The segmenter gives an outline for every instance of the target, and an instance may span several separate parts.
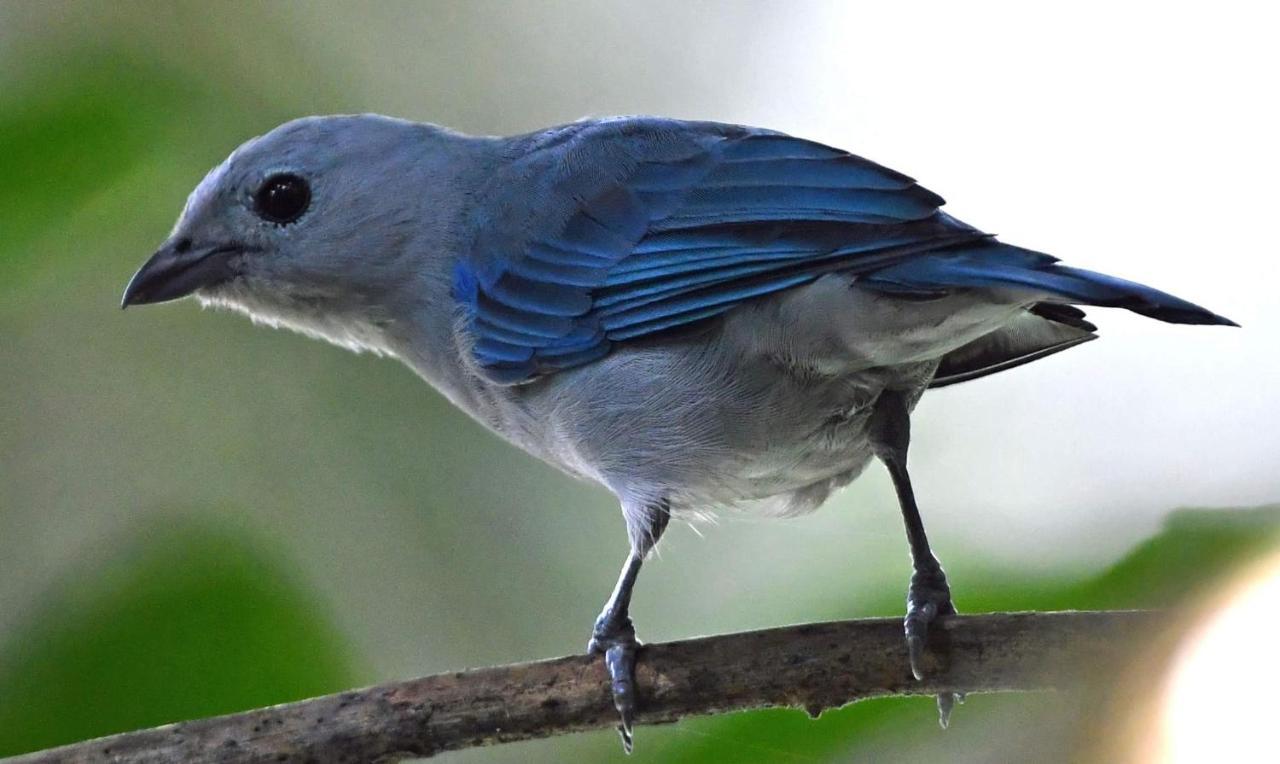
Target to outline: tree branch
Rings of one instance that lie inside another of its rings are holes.
[[[900,619],[872,619],[804,625],[650,645],[640,650],[637,672],[642,724],[762,707],[797,706],[811,713],[876,696],[933,694],[945,690],[969,693],[1061,689],[1074,685],[1085,666],[1092,668],[1122,659],[1133,638],[1155,627],[1158,614],[1136,611],[976,614],[943,619],[932,629],[926,680],[916,681],[910,676]],[[229,715],[111,736],[9,759],[10,764],[101,762],[247,762],[270,761],[345,762],[427,756],[450,750],[615,726],[606,675],[598,657],[571,656],[549,660],[437,675]]]

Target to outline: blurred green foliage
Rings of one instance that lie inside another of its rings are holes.
[[[155,68],[117,56],[82,53],[49,72],[0,95],[0,220],[4,220],[4,235],[0,239],[0,277],[9,289],[21,284],[26,271],[48,263],[32,256],[34,251],[26,246],[42,231],[62,220],[65,214],[111,184],[153,151],[166,122],[161,115],[189,109],[195,99],[192,91]],[[126,91],[121,84],[132,83]]]
[[[1046,606],[1096,609],[1135,607],[1165,607],[1199,596],[1221,584],[1224,576],[1249,565],[1267,553],[1275,550],[1280,540],[1280,506],[1268,506],[1250,509],[1224,510],[1179,510],[1170,515],[1161,533],[1139,545],[1122,560],[1097,578],[1071,589],[1061,597],[1060,602],[1048,601]]]
[[[348,645],[318,605],[279,563],[277,552],[240,533],[189,523],[152,525],[114,546],[107,560],[88,561],[45,599],[25,627],[10,636],[0,648],[0,755],[12,754],[120,731],[283,702],[347,688],[355,681]]]

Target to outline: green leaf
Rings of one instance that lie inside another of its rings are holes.
[[[146,534],[120,545],[103,567],[88,567],[49,594],[41,610],[0,649],[0,757],[121,731],[230,712],[332,692],[355,684],[350,652],[336,628],[272,553],[242,534],[201,525],[183,524]]]
[[[41,265],[36,258],[27,257],[27,245],[41,233],[56,227],[95,193],[104,189],[156,149],[157,138],[173,124],[173,115],[187,111],[195,91],[160,72],[116,54],[91,56],[87,53],[62,59],[57,68],[25,81],[20,89],[0,96],[0,216],[5,232],[0,238],[0,272],[8,282]]]
[[[1064,593],[1062,607],[1085,609],[1167,607],[1220,585],[1223,578],[1260,558],[1280,544],[1280,506],[1265,506],[1251,509],[1219,510],[1183,509],[1170,514],[1159,534],[1136,547],[1123,559],[1098,577]]]

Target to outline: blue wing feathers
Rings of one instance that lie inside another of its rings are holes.
[[[933,214],[942,201],[940,197],[918,187],[890,190],[851,188],[826,188],[779,184],[706,188],[699,187],[690,193],[673,217],[678,220],[690,218],[728,222],[774,220],[842,220],[848,222],[862,222],[871,218],[887,222],[923,219]]]
[[[693,141],[670,158],[641,160],[591,194],[575,188],[572,174],[556,182],[555,193],[570,191],[575,208],[560,227],[531,235],[518,253],[484,253],[463,265],[456,291],[472,315],[475,359],[491,378],[515,381],[606,354],[612,341],[633,338],[714,316],[749,298],[799,285],[843,264],[880,262],[874,254],[982,235],[935,214],[942,200],[906,176],[831,147],[771,133],[721,126],[694,126]],[[591,128],[574,128],[543,142],[542,148],[576,158],[590,140]],[[653,125],[624,128],[628,136],[640,135]],[[678,123],[657,122],[658,129],[689,128]]]
[[[775,250],[755,249],[748,247],[724,247],[701,250],[682,250],[676,252],[632,257],[610,270],[601,285],[604,289],[663,278],[672,278],[689,273],[706,271],[752,263],[765,264],[772,262],[802,259],[812,256],[811,252],[792,248]]]
[[[775,133],[717,124],[640,119],[577,124],[542,133],[515,161],[530,166],[506,186],[494,181],[512,211],[505,228],[484,218],[475,250],[455,272],[455,294],[470,314],[474,356],[481,370],[496,383],[511,384],[601,358],[615,342],[636,339],[715,316],[749,299],[801,285],[835,270],[857,274],[862,284],[887,291],[934,292],[963,287],[1019,286],[1080,303],[1121,306],[1165,320],[1207,323],[1225,321],[1185,301],[1138,284],[1057,265],[1051,256],[1006,245],[938,210],[944,200],[902,174],[837,149]]]
[[[542,370],[532,362],[513,364],[498,362],[487,362],[477,359],[488,379],[499,385],[513,385],[525,382],[539,374]]]
[[[634,301],[650,301],[667,295],[685,293],[706,285],[727,283],[739,278],[777,270],[777,266],[772,262],[759,262],[736,259],[733,265],[717,268],[703,269],[675,277],[668,274],[650,278],[638,283],[628,283],[624,289],[600,290],[593,301],[598,315],[607,315],[623,310]]]
[[[488,294],[497,301],[518,310],[554,316],[574,317],[584,314],[591,308],[592,300],[585,290],[568,285],[562,281],[558,283],[531,279],[509,272],[501,276],[488,290]]]
[[[871,212],[854,213],[831,209],[805,208],[790,212],[784,208],[760,209],[755,212],[754,219],[758,221],[770,221],[787,222],[797,220],[820,222],[850,222],[885,225],[901,222],[901,220],[890,215]],[[736,214],[710,213],[699,215],[672,215],[654,224],[653,231],[664,231],[684,228],[709,226],[736,222],[740,219]]]
[[[614,262],[630,249],[634,241],[596,221],[588,215],[580,213],[572,217],[559,237],[550,243],[557,248],[568,249],[591,255],[608,262]]]
[[[543,373],[549,370],[560,370],[582,365],[598,359],[607,354],[611,347],[610,343],[604,341],[570,353],[558,354],[552,354],[544,353],[540,355],[539,371]]]
[[[508,362],[513,361],[518,362],[530,360],[534,352],[533,347],[503,342],[487,337],[483,337],[476,342],[473,351],[482,362]]]
[[[1123,308],[1164,321],[1195,324],[1233,324],[1229,320],[1175,296],[1142,284],[1095,272],[1059,265],[1057,257],[989,240],[976,245],[963,245],[931,252],[890,265],[865,277],[862,284],[874,287],[878,283],[890,288],[945,289],[972,287],[1022,287],[1073,303]]]
[[[606,338],[604,330],[595,330],[590,338],[572,342],[564,342],[540,348],[537,351],[540,359],[547,360],[578,354],[603,343]]]
[[[611,337],[613,331],[639,323],[660,320],[683,313],[739,303],[749,298],[778,291],[813,280],[810,274],[794,274],[790,276],[765,280],[747,280],[721,285],[713,289],[684,293],[615,313],[601,313],[601,323]]]
[[[708,156],[695,156],[674,162],[646,162],[639,164],[628,180],[629,187],[649,200],[661,199],[663,194],[682,192],[701,180],[707,172],[711,161]]]
[[[622,240],[632,243],[643,236],[650,224],[651,213],[647,206],[628,188],[620,186],[584,202],[579,214]],[[570,231],[566,230],[565,236],[573,236]]]
[[[616,256],[608,252],[598,253],[578,248],[562,241],[535,241],[530,243],[525,251],[526,256],[516,260],[532,259],[539,260],[553,267],[562,266],[596,268],[607,268],[616,261]]]
[[[812,141],[796,138],[778,133],[760,131],[753,134],[748,134],[724,147],[721,157],[723,161],[728,162],[786,159],[835,159],[851,156],[846,152]]]
[[[522,275],[532,280],[548,283],[558,282],[569,286],[584,287],[595,287],[608,279],[610,272],[607,268],[601,267],[552,263],[544,259],[535,257],[518,258],[509,265],[510,272]]]
[[[569,318],[558,316],[551,316],[529,311],[523,311],[493,299],[481,292],[474,301],[473,308],[475,316],[486,323],[517,332],[552,339],[563,337],[573,330],[574,324]]]
[[[704,188],[772,186],[793,184],[813,188],[900,190],[908,188],[915,182],[911,179],[896,173],[885,172],[883,168],[855,157],[848,156],[824,160],[786,158],[729,162],[718,165],[698,185]]]
[[[661,318],[618,327],[609,332],[608,337],[614,341],[621,341],[640,338],[678,327],[687,326],[696,322],[722,314],[726,309],[721,305],[713,305],[684,312],[666,315]]]
[[[498,341],[522,345],[529,347],[538,347],[561,340],[558,335],[536,334],[515,330],[493,322],[483,315],[478,315],[473,318],[472,324],[477,337],[493,339]]]
[[[597,292],[597,315],[605,316],[666,300],[668,305],[684,305],[688,295],[708,301],[717,297],[723,290],[742,287],[749,280],[753,289],[760,286],[759,294],[782,290],[815,279],[821,275],[834,272],[861,273],[871,272],[918,252],[932,250],[945,243],[934,240],[926,240],[918,243],[869,252],[861,251],[852,255],[843,251],[796,259],[782,267],[755,268],[742,265],[742,270],[724,278],[701,280],[697,283],[658,290],[651,289],[652,284],[635,285],[623,292],[605,289]],[[681,297],[681,303],[671,303],[671,298]]]

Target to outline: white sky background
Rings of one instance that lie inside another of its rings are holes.
[[[1173,5],[1107,4],[1103,10],[1015,3],[984,12],[962,3],[912,9],[902,4],[829,4],[821,12],[797,14],[786,30],[787,71],[768,85],[788,97],[762,105],[771,123],[848,146],[903,169],[948,198],[952,212],[1013,242],[1057,254],[1074,264],[1140,280],[1206,305],[1244,325],[1241,331],[1169,326],[1115,311],[1093,311],[1103,340],[1024,369],[926,397],[918,422],[917,478],[929,493],[966,509],[970,520],[1083,527],[1114,513],[1156,515],[1174,506],[1252,504],[1280,499],[1280,301],[1277,297],[1280,247],[1273,232],[1280,165],[1275,90],[1280,61],[1274,43],[1275,17],[1222,3],[1181,11]]]
[[[469,13],[415,13],[415,5],[383,6],[382,13],[307,19],[334,52],[354,52],[351,73],[379,108],[483,132],[514,132],[590,114],[646,112],[758,124],[829,142],[907,172],[949,200],[948,211],[1011,242],[1056,254],[1072,264],[1139,280],[1198,302],[1245,325],[1242,329],[1169,326],[1118,311],[1094,310],[1103,340],[1022,369],[929,395],[918,411],[913,465],[920,492],[941,504],[929,519],[981,548],[1010,528],[1016,538],[1039,538],[1035,555],[1074,556],[1059,541],[1088,538],[1102,554],[1117,552],[1172,507],[1253,504],[1280,500],[1280,307],[1274,218],[1280,155],[1277,148],[1275,20],[1265,4],[1123,4],[776,3],[534,4],[506,8],[490,2]],[[1100,529],[1128,528],[1112,549]]]

